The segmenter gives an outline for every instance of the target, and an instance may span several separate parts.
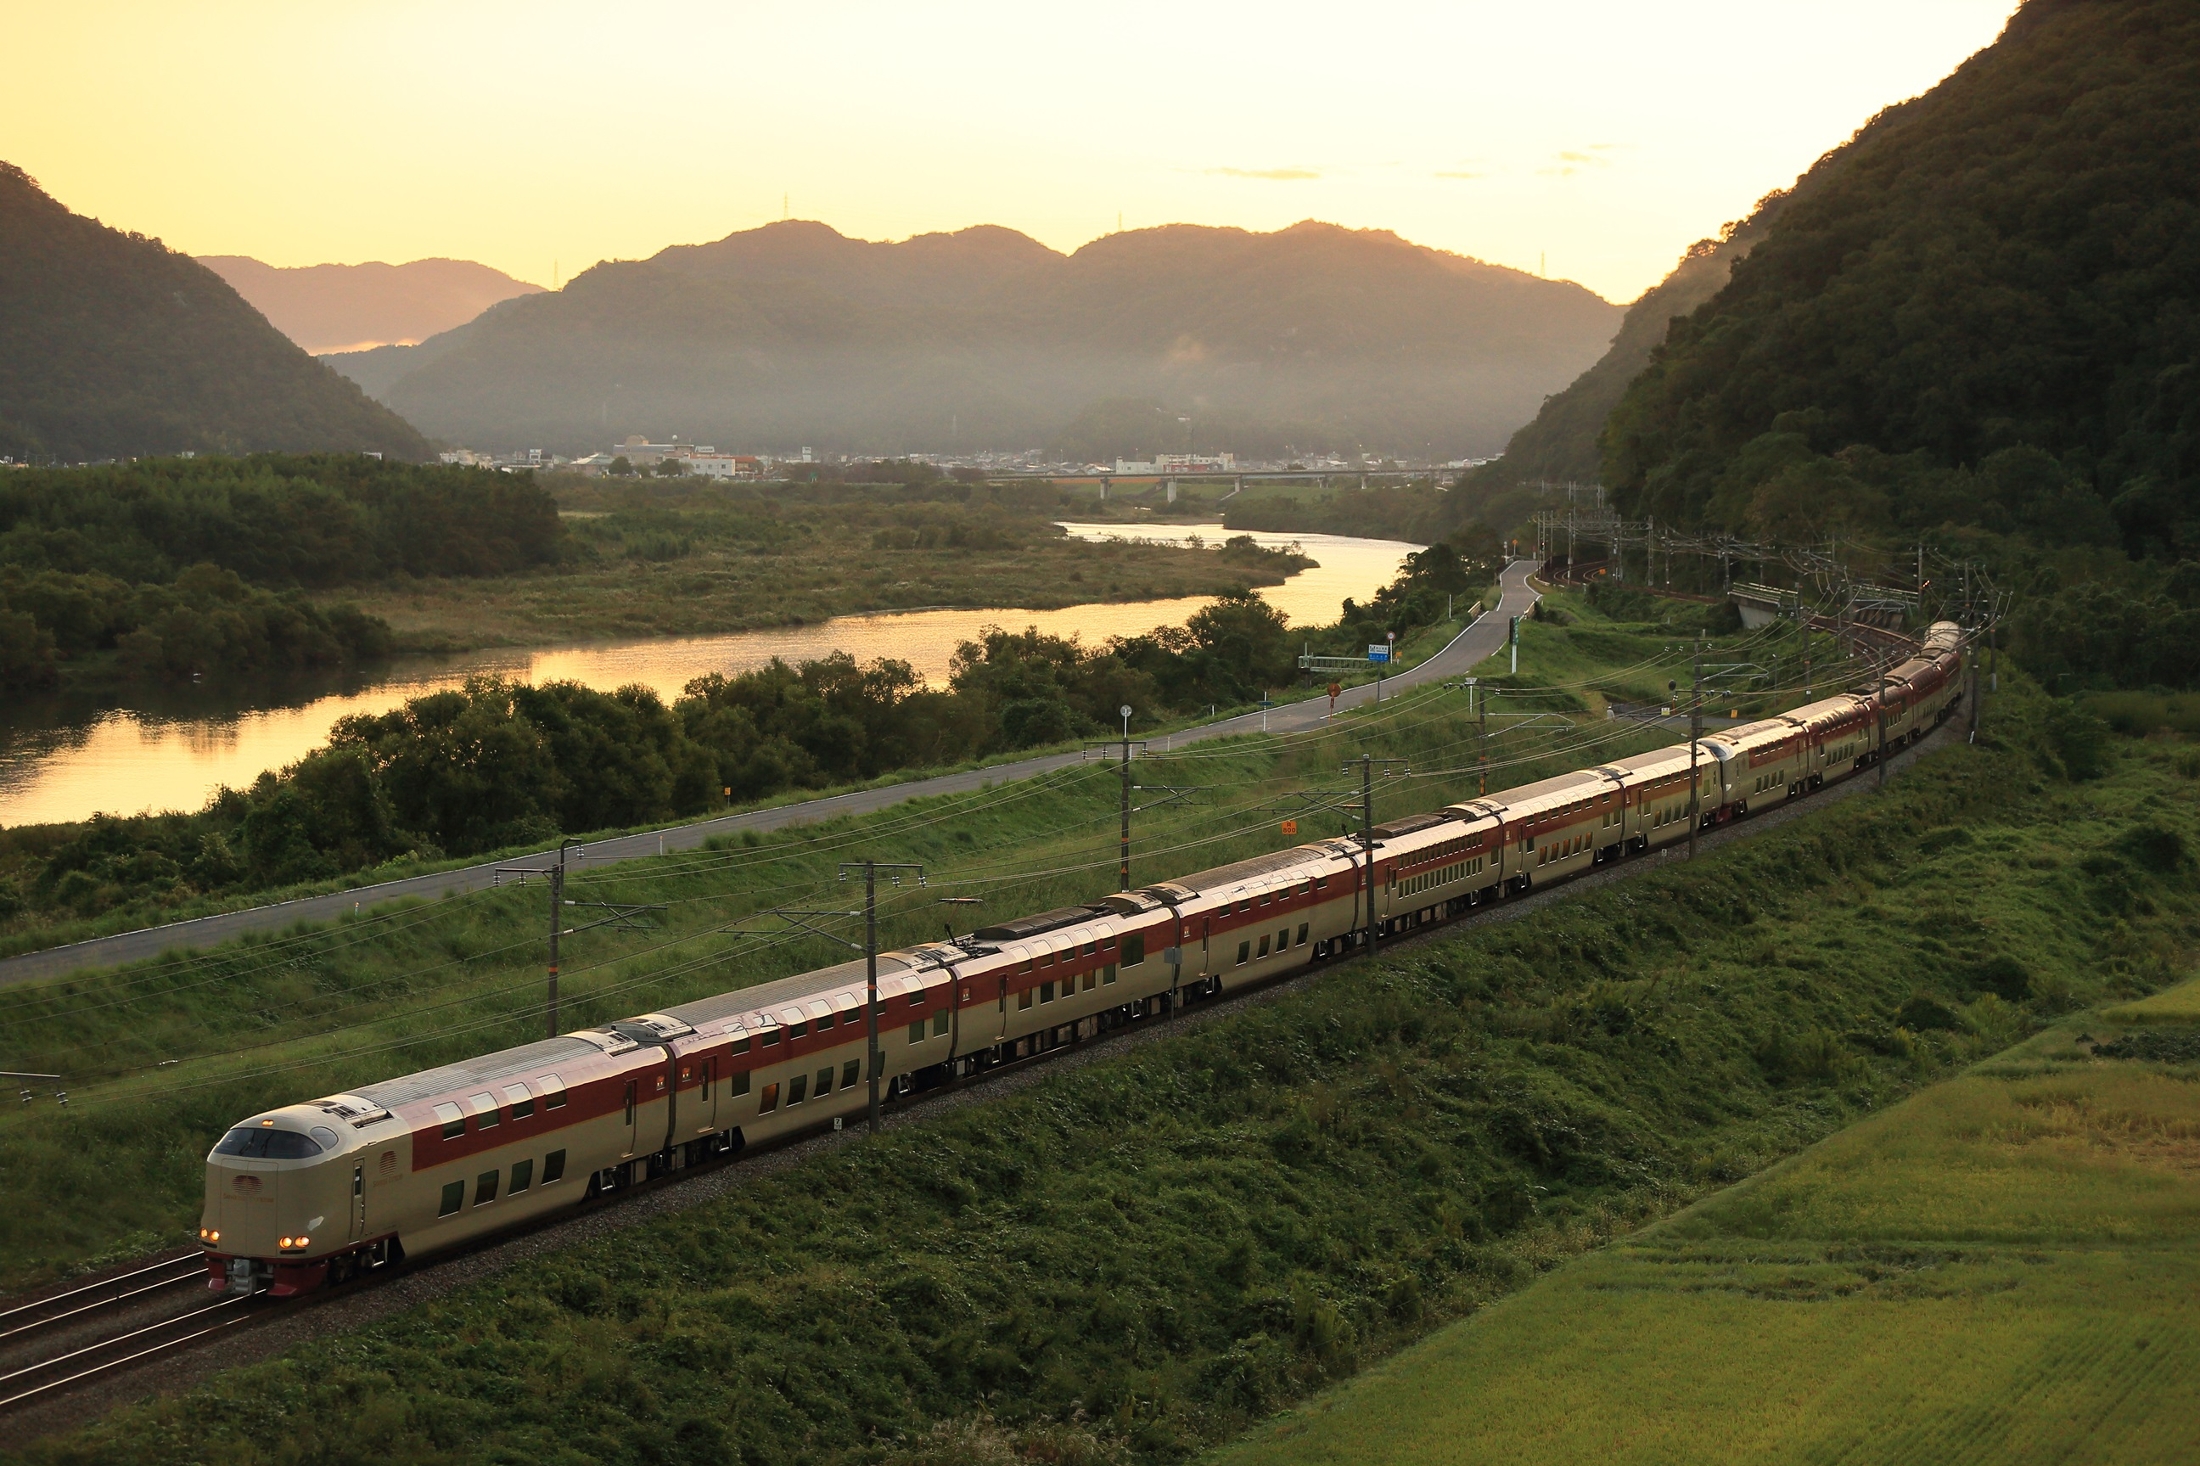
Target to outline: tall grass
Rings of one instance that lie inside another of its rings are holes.
[[[2142,748],[2083,791],[2042,779],[2028,744],[2040,701],[2019,690],[2001,701],[1987,741],[1930,759],[1880,797],[1851,800],[1727,850],[1389,958],[1340,967],[1309,988],[748,1183],[725,1199],[532,1264],[382,1325],[243,1371],[183,1399],[127,1411],[28,1457],[41,1462],[540,1459],[862,1461],[1179,1459],[1530,1279],[1554,1262],[1745,1175],[2084,1001],[2160,987],[2196,921],[2189,880],[2136,859],[2131,839],[2181,786]],[[1299,780],[1325,777],[1345,742],[1313,739],[1267,765]],[[1425,757],[1457,739],[1457,721],[1409,725],[1401,698],[1389,738]],[[1018,909],[1056,874],[1017,888]]]

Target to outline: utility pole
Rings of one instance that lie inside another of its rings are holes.
[[[1117,709],[1123,722],[1123,734],[1121,750],[1120,846],[1119,892],[1130,891],[1131,789],[1131,752],[1128,725],[1133,712],[1131,705],[1125,703]]]
[[[1702,731],[1702,638],[1700,632],[1696,638],[1693,652],[1692,695],[1690,725],[1690,823],[1688,837],[1688,858],[1692,861],[1695,856],[1698,829],[1700,825],[1700,786],[1698,776],[1699,743]]]
[[[1378,937],[1375,889],[1376,875],[1372,771],[1375,764],[1408,766],[1408,760],[1374,757],[1363,753],[1358,760],[1362,777],[1362,811],[1364,851],[1365,919],[1365,953],[1372,957],[1375,953]],[[1350,772],[1352,764],[1346,763],[1343,772]]]
[[[1478,728],[1478,796],[1487,796],[1487,769],[1488,765],[1487,748],[1487,695],[1479,688],[1477,679],[1467,679],[1475,709]]]
[[[1873,663],[1873,698],[1879,750],[1876,774],[1876,790],[1884,793],[1886,782],[1887,748],[1884,692],[1885,681],[1879,658],[1875,655]]]
[[[914,863],[878,862],[867,859],[859,862],[842,862],[839,868],[841,880],[845,881],[850,871],[859,868],[864,872],[865,894],[865,944],[867,994],[866,1009],[869,1088],[868,1095],[868,1130],[874,1137],[881,1128],[879,1009],[877,960],[876,881],[878,870],[915,871],[920,885],[925,884],[923,866]],[[898,875],[892,878],[897,886],[900,880]]]
[[[559,1033],[559,952],[565,902],[563,895],[566,871],[566,850],[582,848],[576,842],[562,841],[556,853],[556,863],[549,867],[498,867],[492,872],[493,883],[505,875],[514,875],[523,886],[529,876],[547,876],[550,892],[546,994],[547,1037],[557,1037]]]
[[[1509,635],[1511,658],[1510,673],[1517,676],[1518,667],[1521,617],[1516,615],[1511,618]]]

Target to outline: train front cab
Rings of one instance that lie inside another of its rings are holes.
[[[341,1278],[359,1265],[386,1261],[398,1254],[388,1222],[368,1200],[370,1172],[380,1179],[374,1156],[388,1144],[400,1157],[409,1152],[408,1138],[385,1110],[343,1097],[290,1106],[253,1117],[228,1131],[208,1155],[199,1239],[212,1291],[290,1295],[317,1288],[335,1270]],[[371,1117],[366,1133],[351,1124],[353,1115]]]

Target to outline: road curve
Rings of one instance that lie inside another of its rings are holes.
[[[116,934],[0,960],[0,987],[141,961],[170,951],[204,949],[249,933],[287,929],[299,923],[326,921],[393,900],[433,898],[490,887],[497,866],[552,862],[556,854],[548,851]],[[712,837],[747,830],[764,832],[882,810],[914,798],[972,792],[1080,764],[1084,753],[1052,754],[589,842],[581,847],[583,861],[590,867],[700,847]],[[1513,560],[1500,575],[1500,602],[1424,662],[1381,681],[1383,695],[1462,673],[1506,645],[1510,616],[1523,614],[1539,597],[1527,582],[1536,562]],[[1271,709],[1267,716],[1270,733],[1302,732],[1319,727],[1331,714],[1327,699],[1316,698]],[[1169,746],[1261,731],[1263,718],[1257,711],[1167,734]],[[1375,683],[1346,688],[1335,702],[1339,712],[1368,704],[1377,693]]]

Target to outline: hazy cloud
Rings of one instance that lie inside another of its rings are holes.
[[[1611,159],[1605,155],[1620,148],[1618,144],[1592,144],[1580,149],[1562,150],[1556,154],[1552,162],[1539,169],[1538,173],[1543,176],[1570,177],[1586,171],[1611,166]]]
[[[1432,175],[1437,179],[1470,181],[1492,176],[1486,171],[1454,170],[1439,170]]]
[[[1317,170],[1300,167],[1288,167],[1269,169],[1245,169],[1233,167],[1219,167],[1206,170],[1208,174],[1247,179],[1274,181],[1305,181],[1318,179],[1323,175]]]

